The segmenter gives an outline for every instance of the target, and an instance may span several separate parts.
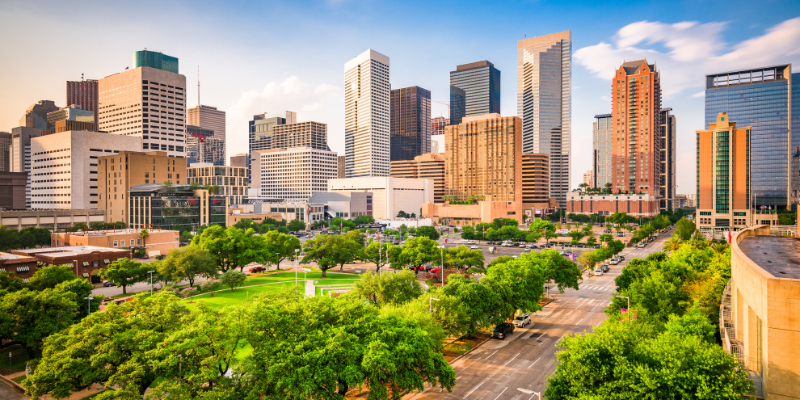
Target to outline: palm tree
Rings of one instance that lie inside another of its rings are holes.
[[[716,243],[712,243],[709,247],[710,248],[716,253],[721,254],[725,253],[726,249],[727,249],[728,245],[724,243],[720,243],[714,242]]]
[[[146,229],[142,229],[139,233],[139,235],[142,240],[142,245],[145,249],[146,251],[146,238],[150,237],[149,236],[149,234],[147,230]]]
[[[668,239],[665,242],[663,246],[663,251],[667,252],[668,251],[674,251],[679,249],[682,243],[681,239],[677,236],[673,236]]]

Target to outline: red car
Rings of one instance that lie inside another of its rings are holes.
[[[265,272],[266,270],[266,268],[262,267],[253,267],[248,270],[252,273],[259,272]]]
[[[440,273],[441,271],[441,269],[439,268],[435,268],[429,271],[429,272],[433,274]]]

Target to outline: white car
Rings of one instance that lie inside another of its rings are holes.
[[[471,250],[477,250],[480,248],[476,245],[473,245],[469,247]]]
[[[525,250],[531,250],[532,246],[531,248],[531,245],[526,245],[525,248]]]
[[[503,242],[502,245],[504,247],[513,247],[513,243],[511,242]]]
[[[603,273],[602,269],[599,268],[595,270],[594,273],[595,276],[602,276],[603,274]]]
[[[514,325],[521,328],[532,323],[529,314],[520,314],[515,317],[513,321]]]

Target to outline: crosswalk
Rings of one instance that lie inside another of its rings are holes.
[[[615,285],[580,285],[580,289],[582,290],[584,289],[602,291],[613,291],[617,288],[616,287]]]

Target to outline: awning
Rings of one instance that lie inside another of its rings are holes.
[[[89,266],[89,262],[83,262],[83,266]]]
[[[83,277],[88,278],[89,276],[89,274],[87,273],[83,273]]]
[[[110,264],[110,261],[107,259],[104,260],[105,264]]]

